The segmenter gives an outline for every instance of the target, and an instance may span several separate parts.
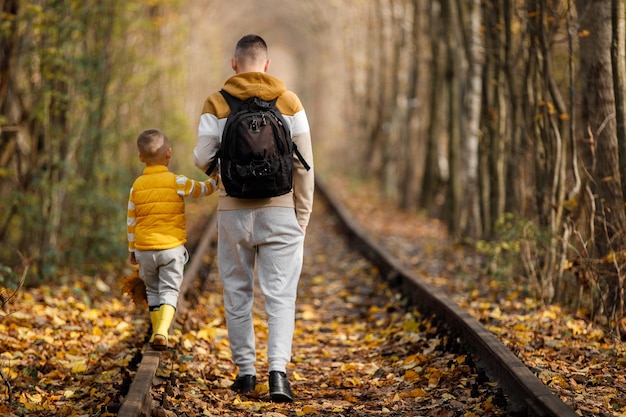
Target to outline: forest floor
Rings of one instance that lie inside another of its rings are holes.
[[[268,403],[266,379],[261,364],[257,392],[246,397],[233,394],[227,387],[235,376],[225,333],[218,280],[214,274],[207,279],[188,313],[176,324],[170,349],[165,353],[159,376],[165,415],[264,415],[272,417],[314,415],[359,416],[485,416],[506,415],[496,404],[488,383],[477,391],[467,357],[442,350],[440,340],[423,317],[382,282],[376,282],[374,269],[347,248],[340,245],[337,236],[316,234],[316,222],[328,221],[321,208],[309,227],[298,311],[293,366],[288,370],[297,397],[295,403],[286,405]],[[485,259],[464,246],[454,244],[438,222],[413,214],[403,213],[377,199],[373,194],[343,183],[333,185],[344,192],[344,201],[360,224],[404,264],[428,282],[447,291],[448,295],[485,325],[547,385],[581,416],[626,416],[626,348],[601,327],[558,306],[546,306],[522,294],[519,288],[485,274]],[[0,416],[113,416],[120,399],[114,395],[129,379],[126,369],[135,359],[134,354],[147,328],[147,314],[119,293],[117,278],[105,275],[98,277],[72,277],[62,284],[23,289],[0,312]],[[254,323],[261,344],[265,343],[267,328],[260,319]],[[266,359],[259,350],[259,362]]]

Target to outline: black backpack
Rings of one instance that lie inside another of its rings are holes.
[[[243,101],[222,90],[221,91],[231,110],[226,122],[222,136],[220,149],[215,159],[206,172],[209,175],[214,169],[219,157],[221,179],[228,195],[238,198],[267,198],[282,195],[291,191],[293,187],[293,156],[294,152],[307,170],[310,168],[291,139],[291,135],[283,116],[275,107],[276,100],[266,101],[254,96]]]

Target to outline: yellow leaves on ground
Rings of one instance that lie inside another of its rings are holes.
[[[426,397],[428,394],[426,390],[418,387],[419,388],[414,388],[413,390],[406,392],[399,393],[401,397]]]
[[[226,330],[222,327],[217,327],[215,322],[210,324],[202,326],[195,334],[195,338],[209,342],[218,338],[226,338],[227,334]]]
[[[258,402],[254,401],[243,401],[238,397],[236,397],[233,401],[233,405],[240,409],[245,410],[249,412],[257,412],[261,410],[262,406],[262,404]]]
[[[90,415],[101,410],[102,406],[112,399],[106,395],[105,383],[111,386],[110,391],[114,391],[114,384],[119,384],[121,380],[120,372],[123,366],[127,365],[131,351],[123,341],[138,332],[146,324],[145,319],[133,327],[131,323],[135,316],[134,305],[129,306],[110,294],[105,296],[100,292],[111,288],[101,280],[93,285],[78,282],[72,286],[46,287],[25,290],[7,307],[14,311],[0,319],[0,343],[4,351],[0,354],[0,368],[12,385],[18,410],[10,411],[15,414],[30,413],[45,415]],[[3,399],[3,391],[0,391],[0,404]],[[101,388],[95,389],[93,384],[97,384]]]
[[[48,411],[52,409],[50,404],[41,393],[36,393],[32,394],[28,393],[23,393],[18,396],[17,400],[23,407],[26,411],[30,412],[43,411]]]
[[[302,415],[315,414],[319,414],[319,411],[315,408],[311,406],[305,405],[300,411],[296,412],[296,415]]]
[[[443,377],[443,373],[438,369],[430,369],[430,371],[427,375],[428,379],[428,387],[431,388],[436,388],[439,384],[440,379]]]
[[[411,355],[410,355],[403,359],[403,366],[405,369],[409,369],[414,368],[425,362],[425,361],[429,358],[421,353],[416,353]]]
[[[547,385],[551,386],[555,386],[556,385],[565,388],[569,387],[569,385],[565,378],[560,375],[554,375],[547,383]]]
[[[416,382],[421,378],[419,374],[413,370],[408,370],[404,375],[404,380],[407,382],[412,383]]]
[[[295,371],[293,371],[292,374],[293,379],[296,381],[303,381],[307,380],[307,378],[303,377]]]
[[[310,321],[315,320],[319,317],[317,313],[316,312],[316,307],[312,305],[308,304],[303,304],[300,308],[302,312],[301,313],[301,318],[304,320]]]
[[[506,297],[497,304],[478,300],[467,304],[468,310],[523,360],[525,364],[535,370],[540,380],[557,392],[563,393],[570,392],[577,393],[576,403],[592,402],[592,398],[600,398],[604,392],[617,392],[618,387],[625,381],[621,372],[615,372],[615,368],[621,368],[626,362],[626,345],[618,342],[600,326],[596,325],[589,320],[576,316],[556,305],[546,306],[536,300]],[[615,399],[605,403],[605,408],[610,409],[613,403],[622,407],[623,399]],[[574,395],[570,394],[569,399],[574,402]],[[606,364],[614,363],[613,367]]]
[[[76,374],[79,373],[83,373],[87,371],[87,365],[86,361],[82,360],[80,360],[70,364],[70,366],[71,372]]]

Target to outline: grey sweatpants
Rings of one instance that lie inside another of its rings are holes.
[[[218,255],[219,273],[222,283],[226,320],[233,359],[239,370],[239,375],[256,375],[255,364],[256,360],[255,337],[251,312],[254,298],[254,268],[256,263],[259,285],[264,296],[265,306],[268,317],[268,351],[269,371],[285,371],[286,365],[290,362],[295,319],[295,305],[298,283],[302,267],[304,234],[297,222],[294,208],[272,207],[263,208],[218,211]]]
[[[135,250],[135,255],[139,265],[139,274],[146,286],[147,302],[150,307],[155,307],[164,304],[168,304],[176,307],[183,279],[184,267],[189,259],[189,255],[184,245],[179,246],[171,249],[161,250],[149,250],[147,251]]]

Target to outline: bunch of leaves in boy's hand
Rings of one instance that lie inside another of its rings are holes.
[[[146,291],[146,287],[144,282],[139,276],[138,270],[134,269],[132,273],[121,278],[120,283],[121,292],[126,295],[130,297],[135,304],[140,307],[148,308],[147,298]]]

